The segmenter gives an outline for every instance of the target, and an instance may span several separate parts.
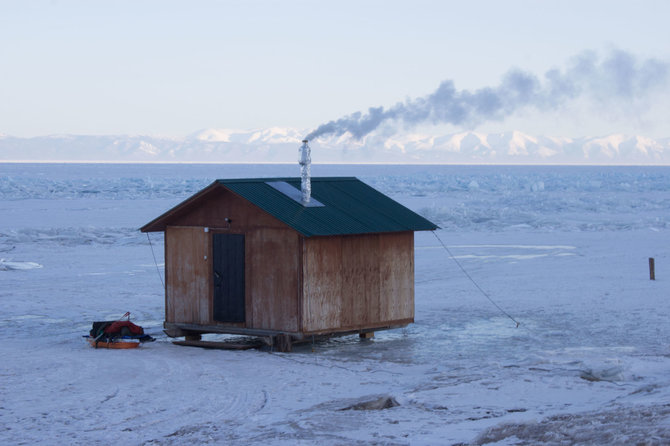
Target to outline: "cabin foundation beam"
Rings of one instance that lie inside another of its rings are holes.
[[[174,337],[185,336],[188,332],[197,333],[214,333],[239,335],[261,337],[274,337],[281,334],[286,334],[290,336],[295,340],[300,340],[304,338],[304,334],[299,332],[282,332],[277,330],[257,329],[240,327],[225,325],[212,325],[180,323],[174,323],[164,322],[165,333],[171,332],[182,333]]]
[[[283,333],[276,336],[273,343],[277,346],[277,351],[282,352],[292,352],[292,336]]]
[[[202,338],[201,334],[199,333],[188,332],[184,337],[185,337],[185,341],[200,341]]]
[[[164,332],[168,337],[172,337],[174,338],[179,337],[183,337],[186,335],[186,331],[183,330],[179,328],[173,324],[168,323],[164,323]]]

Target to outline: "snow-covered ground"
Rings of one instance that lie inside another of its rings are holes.
[[[438,235],[483,290],[521,325],[516,324],[486,299],[459,269],[431,232],[416,234],[416,323],[402,330],[381,332],[368,342],[350,336],[296,348],[293,353],[217,351],[174,346],[161,332],[165,300],[149,241],[136,229],[216,178],[297,175],[298,166],[158,165],[46,165],[0,164],[0,325],[3,335],[0,351],[0,443],[5,444],[319,444],[338,445],[361,444],[670,444],[670,167],[313,166],[313,175],[355,175],[441,225]],[[92,321],[120,317],[126,310],[158,340],[133,351],[94,350],[82,340]],[[392,397],[400,405],[380,410],[342,410],[384,396]],[[156,233],[150,237],[161,269],[163,250],[162,239]],[[656,258],[656,281],[649,281],[648,257]]]

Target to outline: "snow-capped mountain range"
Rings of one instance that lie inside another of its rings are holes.
[[[431,135],[415,133],[404,133],[391,136],[371,134],[360,140],[345,135],[337,137],[324,137],[310,142],[313,163],[352,163],[499,164],[609,164],[670,165],[670,137],[658,139],[619,134],[605,136],[577,138],[534,136],[517,131],[487,134],[468,131],[444,135]],[[268,128],[253,130],[214,129],[202,130],[182,138],[125,135],[105,136],[73,135],[54,135],[30,138],[21,138],[0,134],[0,161],[55,162],[187,162],[249,163],[295,162],[300,144],[307,131],[289,128]]]

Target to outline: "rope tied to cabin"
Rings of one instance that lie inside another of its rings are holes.
[[[160,272],[153,247],[153,245],[149,236],[149,232],[146,232],[146,233],[149,243],[156,268],[159,278],[163,287],[164,290],[165,288],[165,284],[163,280],[163,278]]]
[[[467,271],[463,266],[453,254],[446,244],[442,241],[435,231],[431,231],[436,238],[463,273],[473,284],[489,302],[491,302],[499,311],[510,319],[516,324],[516,328],[520,327],[520,322],[518,321],[506,311],[492,299],[488,293],[482,289],[482,288]]]

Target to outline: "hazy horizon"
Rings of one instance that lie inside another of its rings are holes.
[[[571,136],[623,133],[659,138],[668,136],[666,123],[670,120],[670,91],[667,80],[670,57],[670,32],[664,20],[670,15],[670,3],[655,1],[530,2],[519,0],[502,3],[490,0],[466,3],[381,1],[324,3],[294,2],[211,2],[145,1],[89,2],[81,0],[4,2],[0,7],[0,55],[3,59],[3,81],[0,85],[0,133],[22,138],[49,135],[149,135],[182,138],[200,129],[294,127],[309,133],[350,131],[359,136],[375,128],[388,134],[424,127],[441,134],[467,130],[491,133],[520,129],[531,134]]]

